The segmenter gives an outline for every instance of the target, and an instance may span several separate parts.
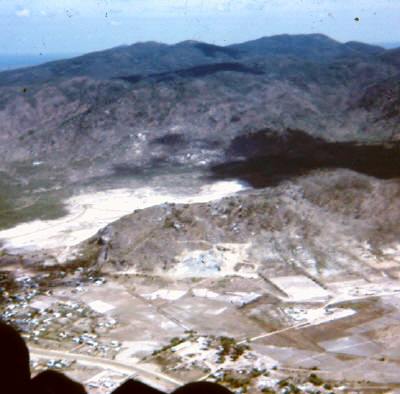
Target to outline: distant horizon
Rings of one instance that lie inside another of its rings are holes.
[[[344,1],[324,0],[150,0],[143,1],[135,0],[64,0],[57,2],[49,0],[3,0],[0,4],[0,54],[24,54],[41,53],[47,55],[59,53],[88,53],[131,43],[153,41],[171,44],[189,39],[220,45],[243,42],[265,36],[272,36],[285,33],[290,34],[302,34],[321,33],[331,37],[340,42],[355,41],[375,44],[400,42],[400,32],[398,32],[398,17],[400,13],[400,3],[389,0],[348,0]]]
[[[167,45],[176,45],[183,42],[191,41],[191,38],[186,40],[183,40],[172,43],[167,43],[160,41],[149,40],[147,41],[138,41],[130,43],[123,43],[119,45],[93,50],[88,52],[74,53],[69,52],[61,53],[63,52],[45,53],[19,53],[15,54],[11,53],[4,53],[0,52],[0,72],[5,71],[9,71],[43,64],[54,61],[70,59],[76,57],[83,56],[90,53],[109,50],[120,47],[144,43],[155,42]],[[376,45],[388,49],[400,48],[400,42],[392,42],[382,43],[359,41],[359,42],[370,45]],[[343,43],[349,42],[352,40],[346,41],[341,41],[322,33],[301,33],[297,34],[286,34],[291,36],[308,35],[322,34],[338,42]],[[263,36],[242,42],[251,41],[267,37],[274,37],[284,35],[287,33],[283,33],[281,34],[276,34],[268,36]],[[220,45],[223,46],[228,46],[233,44]],[[196,42],[200,40],[192,40]],[[206,41],[201,41],[206,43]],[[240,43],[240,41],[235,43]]]
[[[158,44],[171,46],[190,41],[201,42],[223,47],[233,45],[265,38],[269,38],[286,35],[291,36],[299,36],[303,35],[307,36],[316,35],[322,35],[328,37],[337,42],[344,44],[348,42],[357,42],[369,45],[373,45],[382,47],[386,49],[393,49],[400,48],[400,41],[393,41],[383,42],[356,40],[341,40],[324,33],[314,32],[316,33],[298,33],[294,34],[286,33],[282,33],[270,35],[264,35],[248,39],[248,40],[237,41],[230,43],[226,43],[220,44],[204,40],[199,40],[191,38],[184,39],[172,42],[166,42],[161,39],[159,40],[141,40],[129,42],[130,43],[124,42],[111,46],[107,46],[81,52],[80,51],[56,52],[48,52],[44,51],[38,52],[26,52],[22,53],[6,52],[2,52],[0,49],[0,57],[8,57],[17,59],[19,58],[38,57],[36,58],[44,57],[42,58],[51,57],[60,58],[64,57],[68,58],[85,55],[90,53],[110,50],[115,48],[140,44],[152,43],[153,42]]]

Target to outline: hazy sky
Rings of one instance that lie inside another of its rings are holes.
[[[25,53],[37,54],[62,53],[79,53],[112,47],[118,45],[150,40],[172,43],[188,39],[200,40],[220,44],[239,42],[264,36],[285,33],[310,33],[321,32],[341,41],[354,40],[369,42],[400,42],[400,0],[0,0],[0,53],[18,54]]]

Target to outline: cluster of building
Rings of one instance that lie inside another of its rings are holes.
[[[17,286],[11,291],[2,292],[3,301],[0,305],[0,319],[17,326],[27,341],[39,347],[48,348],[51,341],[57,341],[66,350],[78,349],[80,353],[93,354],[112,359],[120,349],[120,343],[116,341],[106,341],[100,338],[100,334],[108,331],[117,325],[117,321],[104,315],[98,313],[88,306],[82,303],[60,300],[53,296],[50,290],[42,290],[33,277],[21,277],[16,280]]]

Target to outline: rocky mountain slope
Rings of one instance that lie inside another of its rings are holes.
[[[288,129],[300,130],[304,133],[331,141],[379,142],[396,140],[400,134],[399,121],[398,82],[400,73],[398,51],[353,42],[342,44],[321,35],[289,36],[283,35],[225,47],[190,41],[174,45],[144,43],[121,47],[30,68],[0,73],[0,141],[1,169],[15,176],[16,163],[42,162],[42,167],[61,171],[67,180],[113,173],[119,169],[129,170],[163,164],[206,166],[224,162],[231,142],[236,137],[266,129],[281,133]]]
[[[141,275],[152,274],[175,277],[222,277],[232,275],[248,277],[255,273],[276,276],[306,272],[311,273],[316,280],[335,279],[361,272],[365,275],[381,275],[380,271],[384,269],[387,275],[395,277],[399,274],[396,253],[398,246],[400,212],[398,205],[400,186],[398,180],[384,181],[345,170],[317,170],[310,174],[284,183],[277,187],[242,192],[235,196],[207,204],[181,205],[168,204],[137,211],[111,224],[82,246],[86,256],[97,255],[97,268],[103,272],[136,274]]]

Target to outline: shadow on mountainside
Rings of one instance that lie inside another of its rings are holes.
[[[153,74],[146,76],[137,75],[123,76],[116,78],[132,83],[136,83],[142,80],[151,80],[157,82],[163,82],[172,80],[178,77],[183,78],[199,78],[225,71],[234,72],[257,75],[262,75],[263,72],[254,68],[249,67],[243,64],[237,63],[219,63],[215,64],[209,64],[201,65],[185,69],[175,70],[176,71]]]
[[[382,179],[390,179],[400,177],[400,142],[375,145],[359,144],[351,142],[329,142],[297,130],[288,130],[284,133],[280,133],[266,129],[257,132],[235,137],[226,153],[227,162],[212,167],[212,177],[217,179],[238,178],[247,182],[254,187],[259,188],[276,185],[285,180],[308,172],[315,169],[344,168]]]

